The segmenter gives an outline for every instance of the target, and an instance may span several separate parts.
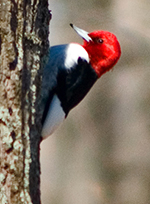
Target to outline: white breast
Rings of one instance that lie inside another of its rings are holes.
[[[48,111],[47,116],[43,125],[42,131],[42,135],[41,133],[43,139],[47,138],[47,137],[53,133],[55,129],[57,129],[60,124],[62,123],[65,118],[65,114],[61,106],[60,101],[56,95],[55,94],[50,105],[50,107]]]

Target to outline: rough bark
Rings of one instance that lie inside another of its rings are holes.
[[[49,45],[47,40],[48,36],[48,27],[50,16],[48,9],[48,4],[47,0],[1,0],[0,3],[0,203],[22,204],[29,203],[27,204],[33,203],[37,204],[40,203],[40,191],[39,187],[40,183],[39,147],[40,141],[40,131],[41,127],[40,122],[40,117],[38,109],[38,99],[40,92],[41,76],[41,72],[48,50]]]

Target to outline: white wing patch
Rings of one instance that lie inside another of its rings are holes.
[[[56,95],[55,94],[50,105],[50,108],[49,108],[47,116],[43,125],[42,131],[42,135],[41,133],[43,139],[47,138],[50,135],[54,132],[63,121],[65,118],[65,114],[61,106],[60,101]]]
[[[89,62],[89,56],[87,52],[81,45],[74,43],[70,43],[68,46],[68,48],[66,52],[65,66],[68,70],[69,69],[75,65],[76,63],[77,65],[78,58],[81,57],[81,58],[87,60],[85,61]]]

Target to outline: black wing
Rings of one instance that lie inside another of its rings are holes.
[[[97,74],[96,73],[90,64],[85,60],[79,57],[78,62],[75,66],[68,70],[60,69],[58,73],[57,84],[56,92],[59,98],[62,103],[62,106],[66,114],[67,115],[69,111],[79,103],[85,96],[98,78]]]
[[[45,66],[43,71],[42,88],[41,95],[42,100],[40,104],[41,104],[42,114],[42,124],[43,124],[46,118],[47,114],[49,108],[54,95],[56,94],[57,81],[58,71],[60,69],[64,69],[64,64],[65,54],[64,50],[67,49],[68,44],[64,45],[60,45],[51,47],[49,52],[48,61]]]

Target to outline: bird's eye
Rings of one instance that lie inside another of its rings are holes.
[[[103,39],[99,38],[98,40],[97,38],[97,42],[101,44],[103,43]]]
[[[98,44],[101,44],[105,41],[101,38],[95,38],[93,41]]]

